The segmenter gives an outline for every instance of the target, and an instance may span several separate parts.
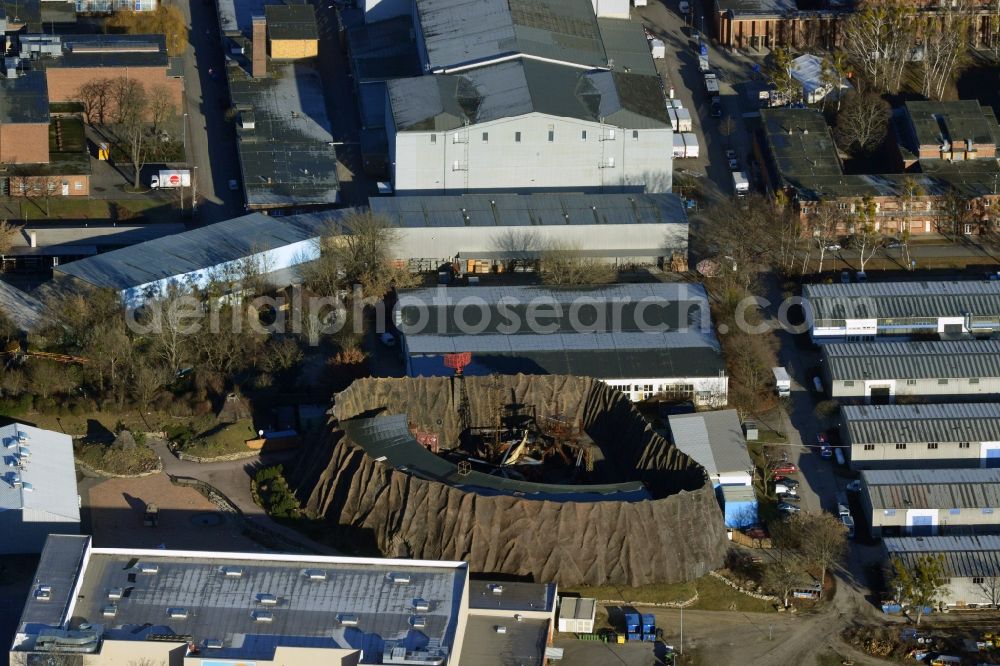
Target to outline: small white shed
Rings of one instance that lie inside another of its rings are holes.
[[[588,634],[593,633],[596,613],[596,599],[591,598],[561,597],[558,621],[558,632]]]

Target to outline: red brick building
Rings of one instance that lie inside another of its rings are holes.
[[[865,214],[873,213],[875,229],[888,236],[968,235],[978,235],[995,231],[1000,222],[1000,171],[996,159],[1000,136],[1000,127],[991,109],[973,101],[951,102],[909,102],[890,133],[896,140],[899,170],[892,173],[846,174],[829,128],[820,112],[812,109],[765,109],[761,111],[762,126],[754,147],[770,191],[785,191],[803,219],[805,233],[809,233],[809,218],[822,203],[832,204],[842,215],[836,232],[841,236],[852,235]]]

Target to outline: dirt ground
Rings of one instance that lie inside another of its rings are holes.
[[[95,547],[113,547],[191,549],[223,551],[263,551],[257,543],[243,536],[234,518],[223,512],[195,489],[173,485],[163,473],[136,479],[107,479],[90,488],[84,508],[89,510]],[[158,527],[153,528],[142,525],[146,503],[156,504],[159,509]]]

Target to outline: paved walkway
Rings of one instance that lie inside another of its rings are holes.
[[[172,476],[188,477],[196,479],[213,487],[235,504],[246,520],[263,531],[271,533],[308,551],[324,555],[336,555],[341,554],[334,549],[309,539],[297,531],[280,524],[271,519],[253,500],[250,487],[250,473],[262,464],[258,457],[241,460],[209,463],[197,463],[179,459],[170,451],[165,441],[157,440],[149,443],[162,461],[164,472]],[[272,456],[267,460],[278,462],[288,457],[287,453],[283,456]]]

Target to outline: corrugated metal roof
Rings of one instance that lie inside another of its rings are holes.
[[[80,519],[73,452],[72,438],[67,435],[15,423],[0,428],[0,452],[2,456],[0,487],[0,510],[29,510],[46,514],[51,517],[46,521],[73,522],[78,523]]]
[[[640,337],[631,340],[621,337],[609,342],[647,347],[653,344],[678,345],[677,339],[656,340],[645,335],[679,331],[694,331],[711,338],[708,301],[702,286],[688,283],[654,283],[639,285],[616,285],[561,289],[538,287],[443,287],[401,291],[394,313],[395,324],[410,340],[420,336],[449,335],[480,336],[494,334],[546,337],[556,334],[580,334],[607,333],[622,336],[629,333],[642,333]]]
[[[961,441],[976,442],[1000,440],[1000,403],[951,403],[953,404],[885,405],[842,406],[841,415],[853,445],[910,442],[948,442]]]
[[[567,66],[527,59],[516,59],[457,73],[389,80],[387,86],[391,110],[397,131],[447,131],[470,125],[526,115],[533,112],[594,122],[604,122],[610,126],[633,129],[666,128],[669,124],[661,86],[656,76],[602,71],[590,72]]]
[[[738,414],[734,409],[690,414],[672,415],[668,418],[674,445],[708,470],[710,475],[722,475],[740,472],[750,472],[753,468],[747,449],[747,445]]]
[[[596,599],[592,598],[566,597],[560,597],[559,619],[577,619],[594,620],[596,609]],[[472,602],[472,598],[470,596],[470,606]]]
[[[945,577],[987,577],[1000,575],[1000,535],[981,535],[975,536],[886,537],[882,540],[889,558],[899,558],[906,564],[911,566],[920,555],[941,555],[945,558]]]
[[[815,319],[932,317],[973,315],[984,316],[1000,316],[1000,281],[931,282],[922,282],[827,284],[808,285],[803,288],[803,296],[808,299]]]
[[[607,61],[593,7],[589,0],[416,0],[416,17],[422,33],[430,68],[435,69],[488,60],[504,55],[518,53],[594,67],[606,66]]]
[[[689,347],[634,349],[597,349],[501,350],[493,349],[473,350],[472,362],[464,371],[466,375],[517,374],[543,374],[593,377],[606,380],[655,380],[665,378],[713,378],[725,375],[725,364],[720,351],[710,346]],[[410,363],[413,376],[441,376],[453,373],[442,365],[442,354],[469,351],[464,345],[455,344],[452,349],[444,349],[437,354],[425,355],[410,354]],[[478,340],[480,336],[467,336],[463,339]]]
[[[476,227],[647,224],[676,225],[685,227],[684,236],[688,222],[681,198],[674,194],[607,194],[551,193],[519,194],[487,194],[438,195],[370,198],[369,205],[373,212],[386,217],[396,226],[407,228],[432,227]]]
[[[833,380],[926,379],[941,378],[1000,377],[1000,341],[972,341],[828,344],[823,346],[823,356]]]
[[[871,470],[862,472],[862,478],[867,486],[874,509],[896,508],[901,509],[1000,508],[1000,469],[921,469],[917,470]]]
[[[30,331],[41,322],[46,308],[42,302],[0,279],[0,312],[7,316],[14,325],[21,331]]]
[[[121,290],[210,268],[260,252],[319,237],[331,225],[335,224],[353,209],[344,209],[335,211],[280,217],[273,217],[256,213],[202,227],[183,233],[165,237],[61,265],[56,270],[57,274],[70,275],[99,287],[108,287]]]

